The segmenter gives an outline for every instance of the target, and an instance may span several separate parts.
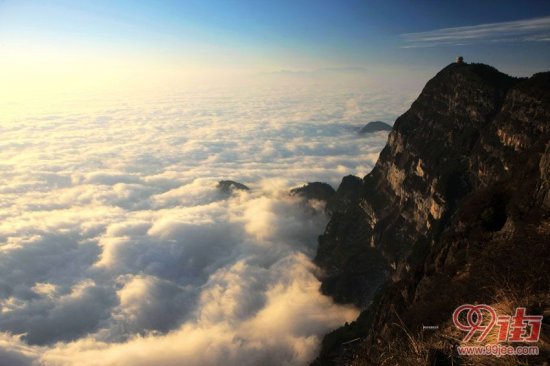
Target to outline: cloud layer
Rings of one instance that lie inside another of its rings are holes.
[[[242,92],[222,90],[171,95],[138,101],[119,101],[107,106],[79,105],[61,114],[36,114],[2,121],[0,147],[0,365],[219,365],[304,365],[314,357],[323,333],[357,316],[357,308],[337,305],[319,293],[318,270],[311,262],[317,239],[327,221],[321,205],[303,202],[287,195],[289,188],[310,181],[326,181],[336,186],[343,174],[367,174],[386,140],[384,133],[360,138],[356,129],[373,118],[391,120],[408,104],[409,98],[347,90],[267,89]],[[251,191],[225,196],[216,189],[217,180],[233,179],[251,186]]]
[[[489,42],[545,42],[550,41],[550,17],[541,17],[539,18],[525,19],[514,21],[482,24],[478,25],[439,29],[425,32],[411,33],[400,35],[406,44],[405,47],[430,47],[444,45],[471,44]]]

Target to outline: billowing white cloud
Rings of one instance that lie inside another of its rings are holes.
[[[314,358],[323,333],[357,316],[357,308],[338,305],[319,293],[318,271],[311,261],[318,237],[327,221],[322,205],[288,196],[288,189],[308,181],[326,181],[336,186],[343,175],[368,173],[387,137],[383,134],[360,137],[355,131],[370,119],[391,119],[406,107],[408,99],[402,96],[381,98],[381,94],[335,90],[286,89],[242,92],[214,91],[178,94],[139,102],[117,102],[110,106],[73,108],[63,114],[33,115],[2,121],[0,159],[0,365],[218,365],[302,365]],[[232,179],[249,185],[251,191],[222,194],[215,186],[220,179]]]

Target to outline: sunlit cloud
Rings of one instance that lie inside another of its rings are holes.
[[[536,18],[505,22],[491,23],[459,27],[438,29],[430,31],[424,32],[402,34],[401,37],[405,43],[404,47],[412,48],[417,47],[430,47],[444,45],[461,45],[492,42],[545,42],[550,41],[550,17]]]
[[[360,137],[356,131],[370,119],[392,120],[411,100],[404,95],[316,87],[288,89],[216,89],[158,96],[148,99],[80,103],[66,110],[40,114],[33,110],[2,120],[0,195],[0,364],[19,365],[202,365],[305,365],[315,357],[324,333],[358,316],[358,308],[339,305],[320,293],[319,271],[312,262],[318,238],[328,219],[320,202],[305,202],[288,194],[290,188],[311,181],[326,181],[336,187],[344,174],[365,175],[372,167],[387,138],[386,133]],[[248,185],[251,191],[224,194],[217,189],[217,181],[230,178]]]

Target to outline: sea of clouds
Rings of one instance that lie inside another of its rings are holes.
[[[117,100],[95,105],[93,100],[52,113],[29,113],[0,120],[0,366],[36,365],[305,365],[316,356],[323,334],[358,316],[358,309],[336,304],[319,292],[319,271],[312,262],[319,236],[328,220],[319,202],[304,202],[287,194],[290,188],[312,181],[326,181],[336,188],[342,176],[349,174],[368,174],[388,136],[384,133],[360,137],[356,131],[369,120],[384,119],[390,122],[410,104],[410,96],[358,90],[264,88],[246,91],[204,90],[132,100]],[[248,185],[252,190],[225,195],[216,188],[217,180],[232,179]]]

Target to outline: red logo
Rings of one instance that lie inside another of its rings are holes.
[[[521,307],[517,308],[513,316],[503,315],[497,315],[496,311],[490,306],[483,304],[478,305],[464,304],[455,309],[453,316],[453,322],[457,328],[463,331],[468,332],[464,338],[465,343],[469,341],[478,333],[476,341],[481,343],[495,327],[498,333],[498,342],[537,342],[539,339],[543,316],[526,315],[526,309]]]

